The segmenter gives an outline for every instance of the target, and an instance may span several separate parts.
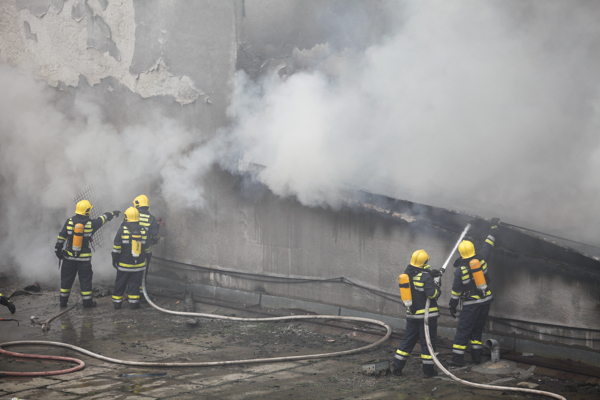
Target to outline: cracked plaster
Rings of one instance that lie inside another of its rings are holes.
[[[191,77],[172,75],[162,60],[146,71],[135,74],[129,73],[136,44],[135,34],[136,30],[134,2],[130,0],[116,0],[109,2],[105,0],[18,0],[14,2],[0,2],[0,59],[20,69],[34,74],[45,80],[53,87],[57,87],[61,82],[69,86],[77,86],[83,76],[91,86],[97,84],[106,77],[113,77],[132,91],[144,98],[155,96],[172,96],[182,105],[194,102],[203,92],[195,88]]]

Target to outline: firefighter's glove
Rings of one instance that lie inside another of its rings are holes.
[[[118,218],[121,212],[118,210],[116,210],[112,212],[114,216]]]
[[[116,269],[118,269],[119,263],[119,257],[118,255],[113,253],[112,260],[112,266]]]
[[[497,228],[500,221],[500,219],[496,217],[495,217],[491,219],[491,229],[493,229]]]
[[[0,295],[0,304],[4,305],[8,308],[11,313],[12,314],[14,314],[16,312],[16,308],[14,305],[7,297],[3,296]]]
[[[442,276],[442,272],[438,269],[428,269],[428,272],[432,277],[437,278],[435,277],[440,277]]]
[[[442,291],[441,293],[441,289],[439,286],[435,288],[437,289],[435,296],[432,299],[436,301],[440,298]]]
[[[459,301],[458,299],[451,299],[449,303],[450,313],[453,318],[456,318],[457,310],[457,308]]]
[[[62,246],[61,246],[57,244],[55,247],[55,253],[58,259],[61,260],[64,258],[63,249],[62,251]]]

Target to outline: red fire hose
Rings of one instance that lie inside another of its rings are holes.
[[[0,378],[7,376],[30,377],[42,376],[59,375],[74,372],[82,369],[85,367],[85,363],[81,360],[75,358],[58,356],[27,354],[8,351],[5,350],[0,347],[0,354],[20,358],[25,358],[49,360],[60,361],[78,364],[77,366],[67,369],[42,372],[18,372],[0,371]],[[51,318],[44,322],[44,324],[48,324],[52,320],[58,316],[74,308],[74,305],[72,307]],[[0,321],[15,321],[19,325],[19,321],[15,319],[0,318]]]
[[[49,360],[69,362],[79,364],[76,366],[68,369],[42,372],[18,372],[0,371],[0,377],[9,376],[27,377],[44,376],[64,374],[74,372],[82,369],[85,367],[85,363],[81,360],[69,357],[55,356],[41,355],[27,354],[7,351],[0,348],[0,354],[21,358],[27,358]]]

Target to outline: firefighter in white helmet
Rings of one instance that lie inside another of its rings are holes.
[[[409,266],[405,270],[403,274],[407,274],[410,282],[410,294],[413,302],[406,312],[406,330],[399,347],[395,355],[393,372],[394,376],[402,376],[402,371],[416,343],[420,338],[421,350],[421,356],[423,371],[426,377],[438,376],[434,366],[434,361],[428,349],[426,341],[424,319],[426,300],[430,299],[429,317],[428,322],[431,341],[434,348],[437,335],[437,319],[439,315],[437,300],[441,294],[439,286],[435,283],[433,278],[441,275],[439,270],[431,269],[428,264],[429,257],[425,250],[417,250],[412,254]]]
[[[496,241],[499,219],[493,217],[488,235],[481,249],[476,254],[474,244],[468,240],[463,240],[459,245],[458,249],[461,256],[454,263],[455,270],[450,302],[449,306],[451,315],[456,316],[459,299],[462,300],[462,307],[453,345],[452,358],[446,362],[450,365],[459,367],[463,365],[467,344],[471,344],[471,360],[476,364],[480,363],[483,349],[482,338],[483,331],[493,299],[492,293],[488,285],[490,280],[487,261],[490,257]],[[479,282],[480,276],[483,281]]]
[[[139,213],[136,208],[130,207],[125,212],[125,221],[119,229],[115,237],[112,253],[113,266],[117,271],[112,299],[115,310],[120,309],[126,292],[131,309],[140,309],[140,296],[139,289],[147,263],[150,261],[152,255],[150,241],[147,230],[139,224]]]
[[[138,195],[133,201],[134,207],[139,211],[139,224],[147,230],[150,240],[150,244],[153,245],[159,243],[160,237],[160,232],[159,234],[161,220],[154,217],[150,212],[149,202],[146,195]],[[147,300],[143,293],[142,287],[140,285],[140,300],[146,302]],[[146,267],[146,269],[149,269],[150,263],[148,260]]]
[[[75,216],[67,219],[58,235],[55,251],[56,255],[62,262],[61,274],[60,307],[66,307],[75,278],[79,274],[80,289],[84,307],[93,307],[97,304],[92,297],[92,271],[90,242],[94,233],[108,221],[111,221],[114,216],[119,217],[120,211],[107,212],[94,219],[89,218],[93,205],[87,200],[81,200],[76,205]]]

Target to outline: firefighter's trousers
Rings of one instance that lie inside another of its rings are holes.
[[[424,319],[414,319],[406,318],[406,331],[403,337],[398,350],[396,352],[394,359],[394,369],[398,369],[402,370],[406,364],[411,352],[419,339],[421,348],[421,358],[423,366],[423,370],[426,374],[430,374],[434,369],[434,362],[427,346],[425,331]],[[431,342],[434,349],[437,336],[437,318],[430,318],[428,322]]]
[[[117,270],[117,272],[112,299],[113,303],[122,303],[126,291],[129,303],[131,304],[138,303],[140,298],[139,289],[143,277],[144,271],[128,272]]]
[[[61,276],[60,303],[65,306],[70,296],[72,286],[78,274],[82,299],[84,303],[92,301],[92,278],[93,274],[92,269],[92,265],[90,261],[76,261],[64,259],[62,263],[61,272]]]
[[[489,313],[491,302],[487,302],[482,304],[475,304],[463,306],[459,320],[453,346],[452,359],[460,363],[463,362],[467,344],[471,343],[471,354],[474,361],[480,360],[483,348],[481,340],[484,327]]]

